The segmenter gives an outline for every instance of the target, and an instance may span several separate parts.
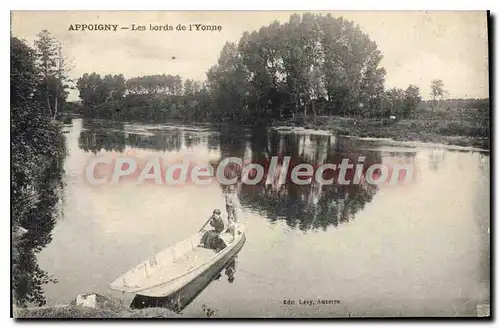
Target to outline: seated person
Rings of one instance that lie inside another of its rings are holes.
[[[221,233],[224,229],[224,223],[221,216],[221,212],[219,209],[215,209],[213,212],[213,214],[210,221],[210,225],[214,228],[214,230],[217,234]]]
[[[223,240],[218,236],[224,229],[224,223],[221,217],[221,212],[218,208],[212,212],[214,213],[210,219],[210,224],[213,228],[213,230],[209,230],[202,236],[200,245],[199,246],[212,249],[219,251],[226,246]]]

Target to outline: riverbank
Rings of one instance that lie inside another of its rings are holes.
[[[431,118],[422,116],[410,119],[395,120],[387,119],[380,120],[376,119],[333,117],[322,116],[301,118],[293,120],[285,120],[274,123],[273,126],[281,129],[302,127],[308,129],[324,130],[336,135],[340,135],[365,138],[387,138],[397,141],[412,141],[438,143],[449,145],[490,149],[489,130],[489,117],[477,117],[469,115],[462,119],[458,119],[452,115],[440,113]]]
[[[95,307],[90,307],[82,305],[76,305],[76,300],[67,305],[63,305],[23,308],[13,308],[13,317],[16,319],[51,319],[55,318],[62,319],[87,318],[96,318],[100,319],[113,318],[176,318],[182,316],[165,308],[132,309],[128,307],[120,300],[115,299],[111,297],[97,294]]]
[[[238,127],[250,129],[257,126],[268,126],[285,131],[299,128],[317,130],[322,130],[329,134],[365,138],[385,138],[400,142],[413,142],[434,143],[455,146],[480,148],[486,150],[490,150],[490,121],[489,112],[468,109],[433,112],[423,110],[414,114],[411,119],[398,119],[358,118],[334,116],[298,116],[294,119],[284,119],[275,121],[259,120],[250,124],[243,122],[217,122],[189,121],[170,118],[167,122],[171,124],[177,124],[177,129],[183,125],[196,126],[205,129],[225,127]],[[158,124],[158,121],[121,121],[117,122],[130,123],[134,122],[148,124]]]

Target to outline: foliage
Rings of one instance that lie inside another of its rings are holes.
[[[68,95],[68,91],[70,80],[67,75],[69,70],[68,61],[62,50],[62,44],[53,37],[46,29],[38,34],[34,44],[35,48],[37,71],[38,76],[37,83],[37,87],[35,91],[35,99],[42,102],[46,105],[46,109],[51,117],[55,119],[58,113],[59,105],[64,103]]]
[[[85,74],[77,80],[76,86],[79,91],[80,98],[82,99],[83,104],[87,106],[92,105],[96,105],[109,102],[119,100],[123,98],[126,90],[125,79],[123,75],[113,75],[109,74],[101,78],[100,74],[92,73],[90,74]]]
[[[292,15],[288,22],[281,24],[276,21],[253,32],[245,32],[238,43],[227,42],[223,47],[217,63],[208,70],[206,83],[202,84],[191,80],[182,81],[181,77],[164,74],[129,78],[126,82],[125,96],[112,103],[105,101],[110,82],[106,82],[95,73],[84,75],[77,84],[84,107],[84,114],[91,117],[151,120],[175,119],[241,122],[252,123],[301,116],[331,115],[377,117],[391,113],[400,113],[403,117],[411,114],[420,99],[417,89],[411,85],[407,91],[384,91],[385,69],[380,66],[382,55],[376,44],[355,23],[341,18],[307,13],[303,15]]]
[[[469,98],[467,99],[445,99],[441,100],[441,109],[446,110],[459,110],[457,111],[466,110],[476,110],[483,113],[488,114],[490,111],[490,101],[488,98],[478,99]],[[428,101],[423,101],[419,107],[427,109],[432,109],[433,104],[433,100]]]
[[[405,90],[404,95],[403,117],[407,118],[411,116],[413,112],[414,111],[415,111],[418,105],[422,100],[419,89],[416,85],[411,85]]]
[[[51,234],[56,218],[56,208],[60,198],[60,191],[62,186],[63,162],[65,155],[65,144],[60,124],[53,121],[55,113],[50,111],[51,105],[45,103],[39,96],[45,92],[46,75],[39,73],[45,69],[43,61],[37,60],[36,52],[19,39],[11,38],[11,153],[12,158],[11,177],[12,185],[11,200],[12,222],[13,230],[22,227],[28,231],[24,236],[13,239],[12,264],[12,282],[14,297],[17,306],[25,306],[31,302],[42,306],[45,302],[41,285],[55,280],[39,267],[35,255],[51,241]]]
[[[381,98],[382,110],[377,114],[372,115],[375,116],[395,116],[399,119],[400,118],[409,118],[416,109],[418,104],[421,102],[421,98],[418,86],[411,85],[405,90],[398,88],[393,88],[388,90],[384,92]]]
[[[442,80],[438,79],[435,79],[431,81],[431,94],[434,100],[440,97],[443,97],[444,93],[444,84]]]
[[[34,62],[35,60],[35,52],[23,42],[16,38],[11,38],[10,68],[11,72],[11,90],[10,94],[11,98],[11,105],[17,105],[26,102],[33,96],[37,82],[36,76],[37,72]]]
[[[180,76],[176,76],[168,75],[162,74],[164,75],[154,75],[131,78],[126,83],[127,89],[130,94],[151,95],[163,94],[164,95],[179,95],[182,89],[182,80]]]
[[[283,24],[276,22],[251,33],[244,33],[237,47],[228,43],[223,49],[218,64],[208,72],[208,84],[215,100],[224,97],[225,101],[221,110],[231,113],[236,108],[247,107],[250,115],[277,117],[314,114],[330,113],[348,115],[358,114],[370,105],[383,89],[385,70],[379,67],[382,56],[375,43],[352,22],[344,19],[307,13],[302,16],[296,15],[291,16],[289,21]]]
[[[446,91],[444,89],[444,84],[442,80],[438,79],[435,79],[431,81],[431,85],[430,86],[431,92],[430,92],[432,97],[433,103],[432,109],[434,110],[437,104],[438,107],[441,99],[442,100]]]

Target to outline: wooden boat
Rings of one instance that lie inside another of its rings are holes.
[[[228,266],[232,266],[236,269],[236,261],[238,254],[233,255],[228,261],[222,260],[217,262],[216,264],[182,288],[164,297],[152,297],[140,295],[135,295],[130,307],[134,309],[141,309],[155,307],[162,307],[167,308],[175,312],[180,313],[206,288],[215,280],[218,275],[222,278],[222,271]],[[242,245],[235,248],[243,248],[243,243],[239,243]]]
[[[131,293],[152,297],[163,297],[177,291],[208,271],[213,267],[219,267],[227,263],[241,248],[246,240],[244,228],[239,226],[234,238],[232,234],[224,232],[220,236],[227,245],[223,250],[216,252],[214,250],[198,246],[204,231],[199,232],[182,241],[177,243],[161,252],[122,275],[110,284],[110,289]]]

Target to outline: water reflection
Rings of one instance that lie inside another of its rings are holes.
[[[17,183],[28,185],[29,190],[25,189],[20,194],[19,190],[15,190],[12,199],[13,217],[19,218],[17,229],[12,236],[12,286],[14,299],[17,306],[24,307],[30,304],[41,306],[46,304],[43,288],[44,284],[58,282],[53,276],[41,268],[37,259],[37,254],[52,241],[52,232],[57,220],[60,216],[60,209],[58,205],[62,202],[64,185],[63,181],[65,150],[63,137],[60,133],[55,141],[59,151],[54,155],[54,159],[48,165],[45,170],[41,172],[42,176],[38,185],[34,187],[26,183],[26,178],[19,174],[19,167],[26,163],[15,162],[13,170]]]
[[[442,149],[432,149],[429,153],[429,169],[435,171],[439,170],[441,166],[442,166],[445,159],[445,151]]]
[[[82,150],[91,152],[95,154],[102,150],[107,151],[112,151],[123,152],[126,146],[153,151],[180,151],[181,149],[190,148],[202,144],[209,145],[208,135],[201,130],[187,130],[174,127],[145,129],[140,126],[116,122],[89,120],[84,119],[79,139],[79,146]]]
[[[215,168],[226,157],[236,157],[248,162],[257,163],[267,168],[273,155],[282,158],[289,155],[291,165],[306,163],[316,167],[326,163],[339,165],[343,159],[348,158],[351,164],[358,164],[358,156],[364,156],[365,165],[382,163],[383,158],[398,158],[399,162],[411,163],[417,152],[384,152],[370,146],[370,142],[327,135],[281,133],[262,127],[252,129],[230,126],[223,126],[210,133],[200,133],[178,129],[146,129],[142,127],[107,125],[101,122],[84,121],[83,128],[79,140],[79,145],[81,149],[95,153],[101,150],[112,151],[122,151],[127,147],[158,151],[179,151],[198,147],[219,151],[218,160],[209,160]],[[301,185],[292,182],[289,175],[284,183],[278,180],[266,181],[265,177],[256,185],[243,184],[241,179],[236,183],[242,205],[259,213],[272,222],[283,220],[290,227],[306,231],[313,229],[325,230],[330,226],[336,227],[340,224],[352,221],[358,212],[372,201],[378,190],[377,186],[370,184],[363,180],[356,184],[343,185],[337,182],[338,172],[327,171],[322,175],[326,179],[334,179],[335,183],[329,185],[320,183],[313,178],[311,184]],[[346,180],[352,180],[354,172],[351,170],[346,173]]]
[[[237,269],[237,259],[238,255],[237,254],[221,265],[215,265],[187,285],[179,290],[165,297],[149,297],[141,295],[136,295],[131,303],[130,307],[134,309],[139,309],[155,307],[163,307],[179,313],[183,310],[204,290],[214,281],[220,281],[223,275],[227,276],[227,282],[232,283],[234,282]]]
[[[315,229],[326,230],[329,225],[337,226],[341,223],[349,222],[367,203],[371,202],[377,191],[376,187],[363,181],[359,184],[342,185],[335,183],[330,185],[322,184],[312,178],[311,184],[301,185],[292,182],[288,175],[286,181],[283,185],[278,180],[266,183],[265,179],[255,186],[244,184],[238,181],[238,188],[242,204],[260,213],[271,221],[284,220],[290,228],[298,228],[304,231]],[[249,144],[245,144],[241,140],[220,136],[220,148],[226,150],[226,157],[230,155],[240,157],[253,163],[259,163],[265,167],[269,165],[270,158],[274,156],[282,157],[289,156],[291,165],[308,163],[314,167],[327,163],[339,165],[343,158],[348,158],[352,164],[357,164],[359,155],[364,155],[366,163],[381,163],[380,151],[362,151],[353,140],[337,138],[327,135],[313,135],[281,134],[273,130],[255,129],[250,131]],[[328,171],[323,174],[324,179],[329,179],[337,177]],[[348,181],[350,175],[348,171],[346,175]]]
[[[12,258],[12,279],[14,298],[17,306],[23,307],[29,304],[34,304],[38,306],[43,306],[46,302],[43,290],[43,284],[58,282],[55,278],[39,266],[36,256],[52,239],[52,231],[55,225],[55,220],[52,216],[51,211],[40,210],[37,214],[38,219],[31,222],[26,221],[25,226],[28,231],[18,242],[14,244]]]
[[[79,147],[85,151],[89,151],[95,154],[102,150],[122,152],[125,148],[126,139],[122,123],[106,121],[97,121],[89,122],[88,120],[84,120],[78,142]]]
[[[253,244],[240,255],[244,268],[235,263],[235,284],[227,282],[232,272],[221,267],[180,297],[185,307],[204,289],[197,301],[226,311],[245,308],[252,315],[288,314],[273,298],[278,290],[298,299],[307,295],[323,295],[360,301],[367,295],[377,303],[359,305],[364,309],[379,305],[386,308],[409,307],[418,312],[421,304],[412,301],[443,299],[437,304],[430,301],[429,308],[446,312],[451,301],[467,299],[468,304],[474,304],[478,288],[471,278],[488,281],[489,257],[489,153],[447,151],[436,172],[430,162],[441,157],[426,147],[397,146],[379,141],[361,140],[319,134],[281,133],[261,127],[255,130],[225,126],[207,131],[182,128],[96,122],[77,120],[67,138],[70,148],[66,179],[67,219],[58,223],[53,242],[39,256],[41,267],[56,275],[60,282],[45,288],[48,299],[60,304],[82,292],[107,292],[110,281],[150,255],[199,227],[199,219],[214,204],[223,209],[224,198],[217,185],[201,188],[193,186],[168,190],[166,186],[110,188],[95,188],[85,185],[81,175],[89,158],[100,151],[133,151],[136,156],[169,156],[195,154],[203,161],[217,163],[230,156],[264,164],[273,156],[290,156],[293,163],[338,163],[346,157],[356,162],[358,154],[365,156],[367,163],[410,163],[419,169],[417,183],[399,188],[379,188],[363,183],[357,185],[321,184],[316,182],[300,186],[285,179],[282,184],[278,179],[253,186],[238,183],[239,195],[244,207],[245,220],[252,232],[249,241]],[[188,314],[200,307],[192,306],[181,310]],[[266,277],[255,279],[255,273],[266,272]],[[317,315],[318,308],[310,307],[311,315]],[[355,217],[357,222],[349,226],[343,223],[352,222]],[[331,247],[333,236],[337,247]]]

